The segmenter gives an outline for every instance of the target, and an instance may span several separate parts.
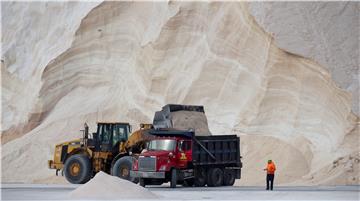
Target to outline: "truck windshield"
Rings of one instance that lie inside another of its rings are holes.
[[[148,148],[148,150],[159,150],[172,151],[174,150],[176,145],[176,141],[174,140],[167,139],[165,140],[154,140],[150,141]]]

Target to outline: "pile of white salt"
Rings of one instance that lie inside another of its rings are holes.
[[[145,188],[126,180],[113,176],[107,174],[101,171],[95,175],[95,177],[85,184],[79,187],[70,193],[71,199],[92,200],[112,200],[133,199],[158,199],[158,197],[154,194]]]

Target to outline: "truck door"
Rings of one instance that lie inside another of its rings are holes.
[[[178,143],[178,150],[179,155],[178,160],[179,158],[179,163],[178,163],[180,168],[186,168],[187,166],[188,161],[192,161],[192,156],[191,141],[189,140],[180,140]]]
[[[186,140],[183,142],[183,146],[182,148],[184,151],[187,158],[187,161],[192,161],[192,150],[191,145],[192,147],[192,142],[190,140]]]

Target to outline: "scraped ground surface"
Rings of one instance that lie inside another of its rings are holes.
[[[85,184],[80,186],[75,190],[70,193],[70,197],[73,199],[79,199],[88,200],[92,199],[99,200],[104,200],[119,199],[119,196],[121,196],[121,199],[154,199],[158,198],[157,196],[145,188],[144,188],[129,181],[112,176],[107,174],[103,172],[100,172],[95,175],[95,177]]]
[[[87,121],[91,132],[96,131],[96,121],[111,121],[130,122],[135,127],[140,123],[150,123],[155,112],[168,103],[204,105],[210,129],[213,135],[234,134],[241,136],[244,178],[239,184],[259,185],[263,176],[262,168],[270,157],[278,166],[278,181],[282,183],[300,183],[306,185],[350,185],[359,184],[359,117],[353,114],[351,93],[340,88],[333,80],[326,67],[311,59],[289,53],[278,47],[271,33],[266,32],[253,17],[246,2],[126,2],[114,1],[110,2],[2,2],[2,63],[1,67],[2,111],[1,144],[2,182],[58,182],[54,177],[55,171],[48,169],[46,162],[53,157],[54,145],[81,136],[82,125]],[[358,13],[342,9],[338,12],[329,4],[318,9],[330,16],[343,15],[352,23],[358,24]],[[338,28],[339,36],[343,32],[350,33],[356,39],[349,42],[359,48],[357,33],[353,33],[345,28]],[[304,15],[295,15],[292,11],[289,15],[294,21]],[[319,24],[332,25],[333,19]],[[342,41],[341,37],[334,35],[328,37]],[[313,33],[318,33],[315,26],[310,29]],[[335,49],[330,55],[339,55]],[[327,47],[325,42],[321,42],[321,47]],[[310,41],[316,47],[318,41]]]
[[[265,191],[263,187],[232,187],[210,188],[184,188],[180,186],[175,189],[170,189],[168,185],[161,186],[156,186],[146,187],[149,191],[157,196],[157,200],[359,200],[359,186],[307,187],[300,186],[288,187],[275,187],[275,191]],[[17,184],[11,185],[7,184],[2,186],[2,200],[70,200],[69,193],[79,186],[77,185],[38,185],[34,184],[30,185],[25,185]],[[121,193],[115,196],[120,200],[144,200],[142,199],[136,199],[124,198],[120,199]]]

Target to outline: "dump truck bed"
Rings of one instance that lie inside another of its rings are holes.
[[[202,165],[200,166],[213,165],[223,165],[228,166],[237,167],[241,168],[240,153],[240,138],[235,135],[219,135],[217,136],[195,136],[193,142],[193,154],[192,152],[193,163],[195,166]]]

